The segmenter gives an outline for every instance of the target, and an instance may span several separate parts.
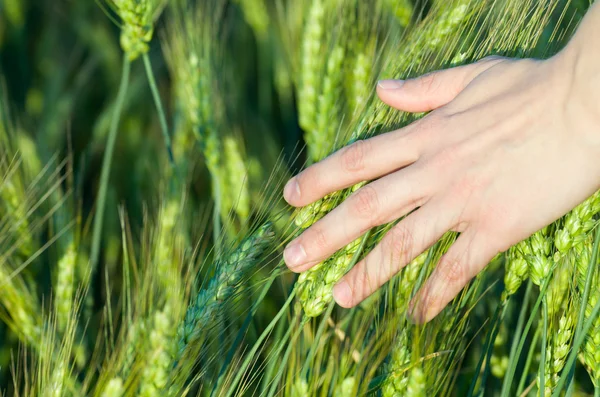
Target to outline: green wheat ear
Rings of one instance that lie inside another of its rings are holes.
[[[369,239],[369,234],[356,240],[342,249],[333,257],[315,266],[309,270],[301,274],[296,285],[299,291],[299,298],[303,308],[304,312],[307,317],[316,317],[323,313],[333,300],[333,287],[352,266],[355,255],[360,252],[361,244],[364,240]]]
[[[192,304],[188,308],[183,322],[178,331],[178,348],[175,359],[176,362],[183,357],[188,346],[201,337],[215,319],[219,311],[241,286],[240,284],[247,272],[254,267],[261,257],[276,239],[271,222],[267,222],[240,243],[240,244],[227,258],[216,261],[216,272],[206,287],[201,290]]]
[[[154,23],[169,0],[108,0],[108,4],[116,13],[122,21],[120,42],[123,50],[127,55],[130,62],[147,53],[149,49],[149,44],[152,39],[154,32]]]
[[[54,291],[54,303],[59,331],[64,331],[67,325],[69,319],[72,314],[72,310],[75,286],[75,274],[77,263],[77,255],[75,243],[71,242],[68,246],[66,251],[60,259],[57,265],[56,281]]]
[[[122,397],[124,394],[124,386],[123,381],[119,376],[110,380],[101,395],[101,397]]]

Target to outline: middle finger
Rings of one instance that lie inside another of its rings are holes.
[[[289,244],[284,251],[284,259],[289,268],[295,272],[303,272],[332,255],[341,248],[355,240],[371,228],[390,222],[407,214],[427,201],[431,194],[432,190],[430,178],[425,178],[420,167],[412,166],[403,169],[369,184],[360,189],[349,197],[339,206],[309,228],[300,236]]]

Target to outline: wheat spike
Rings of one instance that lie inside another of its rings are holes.
[[[322,71],[322,53],[325,17],[325,11],[324,0],[312,0],[305,25],[302,46],[300,89],[298,101],[300,122],[301,127],[306,131],[310,131],[314,129],[316,125],[316,116],[317,112],[316,105],[320,88],[320,78]]]
[[[323,80],[323,84],[317,102],[316,119],[315,126],[311,129],[306,131],[305,137],[311,161],[315,162],[319,160],[332,150],[331,143],[335,141],[336,132],[339,127],[340,118],[339,113],[340,106],[339,102],[343,81],[343,63],[346,51],[344,47],[337,45],[331,52],[327,62],[325,76]]]
[[[148,52],[149,48],[149,44],[152,39],[154,32],[154,23],[166,5],[167,0],[110,0],[110,4],[122,21],[120,41],[123,50],[131,61]]]
[[[178,331],[178,358],[183,356],[188,345],[203,334],[224,304],[240,287],[240,283],[247,271],[253,267],[258,259],[272,243],[275,237],[271,223],[269,221],[240,243],[237,249],[227,258],[216,264],[216,272],[206,287],[199,292],[195,300],[188,309],[183,322]]]
[[[407,329],[402,329],[397,336],[392,349],[391,356],[391,360],[387,367],[388,379],[381,390],[384,397],[393,397],[405,395],[409,382],[409,378],[406,369],[410,362],[411,356],[408,333]]]
[[[168,316],[172,309],[167,305],[164,310],[156,312],[153,317],[152,325],[152,329],[149,335],[150,348],[145,360],[141,378],[139,395],[143,397],[152,397],[159,396],[162,390],[166,387],[169,376],[172,352],[170,348],[172,339],[175,336],[173,332],[174,329]]]
[[[327,307],[333,300],[333,287],[343,276],[349,270],[349,266],[354,256],[358,250],[363,238],[361,237],[345,247],[330,259],[319,264],[307,271],[301,274],[297,282],[297,286],[299,293],[299,297],[306,316],[311,317],[315,317],[324,312]]]
[[[71,242],[68,246],[66,251],[58,263],[57,268],[57,274],[54,295],[54,300],[58,329],[64,330],[72,313],[73,300],[74,296],[75,270],[77,263],[77,253],[75,247],[75,243]]]
[[[116,377],[109,381],[101,395],[101,397],[122,397],[124,394],[124,388],[123,381],[120,377]]]
[[[551,396],[554,389],[559,379],[559,375],[565,364],[566,359],[571,347],[571,344],[575,323],[573,316],[566,310],[564,314],[560,318],[557,329],[552,333],[550,338],[546,347],[546,357],[544,373],[545,377],[545,385],[544,395],[547,397]],[[537,381],[539,382],[539,377]]]

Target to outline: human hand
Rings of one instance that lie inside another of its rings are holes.
[[[433,111],[424,118],[402,129],[352,144],[302,172],[287,183],[283,196],[294,207],[306,206],[330,193],[367,180],[376,180],[357,191],[343,203],[289,244],[284,253],[285,262],[294,272],[303,272],[322,261],[372,228],[406,216],[388,232],[379,245],[352,269],[334,288],[334,299],[343,307],[353,307],[370,295],[413,259],[432,245],[449,229],[461,233],[412,302],[414,321],[425,322],[435,317],[492,258],[560,217],[600,188],[600,115],[597,107],[587,105],[590,99],[577,73],[575,51],[566,51],[546,61],[487,58],[474,64],[437,72],[409,81],[381,81],[376,89],[381,100],[397,109],[412,112]]]

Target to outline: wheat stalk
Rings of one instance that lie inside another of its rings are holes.
[[[372,85],[372,78],[373,58],[374,56],[373,51],[368,51],[366,50],[357,54],[354,58],[350,82],[348,83],[350,87],[349,100],[350,110],[354,115],[355,117],[359,116],[361,110],[365,105],[369,97],[371,92],[373,92]]]
[[[321,84],[323,39],[325,28],[325,21],[326,11],[324,0],[312,0],[306,20],[303,35],[300,80],[300,86],[298,102],[300,122],[301,127],[306,131],[312,131],[316,126],[316,116],[317,112],[316,105]]]
[[[544,395],[547,397],[551,396],[558,382],[560,373],[564,367],[567,356],[570,351],[575,326],[575,322],[572,315],[566,310],[559,320],[558,327],[552,333],[552,335],[545,347],[546,351],[546,358],[544,372],[545,381],[544,384]],[[539,385],[539,377],[537,381]]]
[[[363,241],[369,238],[369,234],[356,240],[342,249],[334,256],[330,259],[320,263],[309,270],[301,274],[297,282],[297,286],[299,293],[299,298],[306,316],[311,317],[315,317],[323,313],[327,307],[333,300],[333,287],[343,276],[349,269]]]
[[[384,4],[391,12],[395,17],[398,22],[401,26],[407,26],[410,24],[414,11],[414,6],[410,0],[385,0]]]
[[[406,393],[410,379],[407,373],[406,369],[410,363],[411,355],[408,333],[409,332],[405,329],[400,330],[394,343],[391,355],[391,359],[386,368],[386,372],[388,373],[388,379],[381,390],[384,397],[394,397]]]
[[[410,38],[407,45],[398,58],[393,58],[388,60],[387,70],[381,73],[399,75],[389,70],[398,70],[405,74],[414,65],[425,64],[424,60],[444,47],[444,41],[449,35],[464,28],[465,21],[473,14],[478,7],[470,8],[472,0],[462,0],[453,2],[448,12],[438,13],[420,30],[416,30],[414,36]],[[296,213],[295,224],[305,229],[324,216],[345,199],[348,195],[362,187],[365,183],[361,183],[350,188],[333,193],[301,209]],[[348,143],[360,138],[367,138],[376,131],[379,126],[392,124],[393,117],[390,115],[397,113],[385,105],[377,104],[367,110],[368,118],[354,125],[355,132]],[[317,111],[313,109],[316,97],[316,88],[311,88],[310,92],[300,96],[300,100],[306,98],[306,106],[310,111],[304,111],[305,115],[309,113],[312,120]],[[305,124],[300,125],[306,130],[314,129],[314,123],[305,120]],[[320,0],[316,0],[313,4],[320,3]],[[453,48],[446,49],[447,53]],[[300,113],[302,119],[302,109]],[[402,117],[407,117],[404,113]]]
[[[411,369],[408,383],[405,396],[410,397],[426,397],[426,389],[427,385],[426,380],[427,379],[423,369],[418,366]]]
[[[269,16],[267,6],[264,0],[235,0],[239,4],[243,12],[244,18],[253,31],[256,36],[259,40],[264,40],[268,32],[269,24]]]
[[[101,395],[101,397],[122,397],[124,394],[124,387],[123,380],[119,377],[115,377],[108,382]]]
[[[590,231],[596,223],[593,218],[596,214],[600,212],[600,191],[598,191],[575,208],[565,217],[564,226],[556,232],[554,239],[554,244],[558,251],[555,260],[558,260],[563,257],[568,255],[572,248],[585,239]]]
[[[149,49],[149,44],[152,39],[154,32],[154,23],[161,13],[165,6],[168,0],[109,0],[109,4],[122,21],[120,43],[123,50],[127,55],[131,62],[140,56],[147,53]]]
[[[225,165],[226,169],[229,194],[233,202],[228,208],[233,209],[238,216],[242,224],[246,222],[250,214],[251,205],[251,201],[249,188],[247,167],[242,150],[240,140],[228,135],[224,140]]]
[[[500,323],[500,329],[494,341],[493,352],[490,361],[491,373],[497,378],[502,379],[506,373],[508,368],[509,358],[505,349],[506,342],[508,341],[508,331],[505,323]]]
[[[152,397],[159,396],[161,392],[166,386],[168,381],[171,368],[172,344],[172,339],[175,335],[173,331],[175,330],[170,319],[171,308],[167,305],[162,311],[158,311],[154,314],[153,319],[152,329],[149,335],[150,349],[144,361],[144,367],[141,375],[139,395],[143,397]]]
[[[35,346],[39,343],[42,332],[40,327],[41,322],[37,317],[38,310],[35,299],[28,290],[20,275],[12,275],[8,268],[4,263],[0,262],[0,290],[3,292],[0,295],[0,303],[2,310],[0,317],[16,332],[19,337],[28,344]]]
[[[291,397],[309,397],[309,389],[307,381],[300,377],[293,384],[291,390]]]
[[[74,294],[75,280],[75,269],[77,265],[77,254],[74,242],[71,242],[68,246],[66,251],[57,264],[57,271],[56,282],[54,290],[54,305],[57,318],[57,325],[60,331],[65,329],[68,321],[72,314],[72,310]]]
[[[343,80],[343,62],[345,57],[346,51],[344,47],[340,45],[336,45],[332,50],[327,61],[325,73],[323,80],[322,87],[318,96],[316,114],[315,126],[310,130],[306,130],[305,139],[308,149],[311,162],[315,162],[319,160],[331,150],[331,144],[335,139],[336,132],[339,127],[339,109],[341,109],[339,102],[341,95]]]
[[[412,294],[414,290],[414,286],[422,269],[425,264],[427,259],[430,254],[430,249],[421,254],[412,261],[404,268],[401,270],[398,283],[398,290],[394,292],[396,301],[396,307],[399,312],[406,311],[407,305],[412,297]]]
[[[357,383],[356,378],[352,376],[345,378],[335,389],[334,395],[342,397],[351,397],[356,395],[356,391]]]
[[[176,363],[184,355],[188,346],[201,336],[212,324],[219,311],[223,306],[236,292],[241,287],[240,283],[247,271],[252,268],[260,257],[272,243],[275,237],[272,225],[269,221],[260,227],[252,234],[242,241],[236,250],[231,253],[226,259],[218,260],[215,266],[217,271],[206,287],[201,290],[194,301],[189,307],[186,313],[185,318],[178,331],[178,347],[175,359]]]
[[[600,317],[596,317],[593,321],[592,325],[586,336],[578,358],[584,365],[595,387],[600,389]],[[580,303],[582,301],[588,274],[589,266],[596,266],[592,262],[593,241],[590,235],[586,240],[576,246],[575,265],[576,273],[576,295]],[[600,296],[600,291],[599,274],[594,267],[591,273],[590,287],[588,299],[584,311],[584,319],[588,319]]]

